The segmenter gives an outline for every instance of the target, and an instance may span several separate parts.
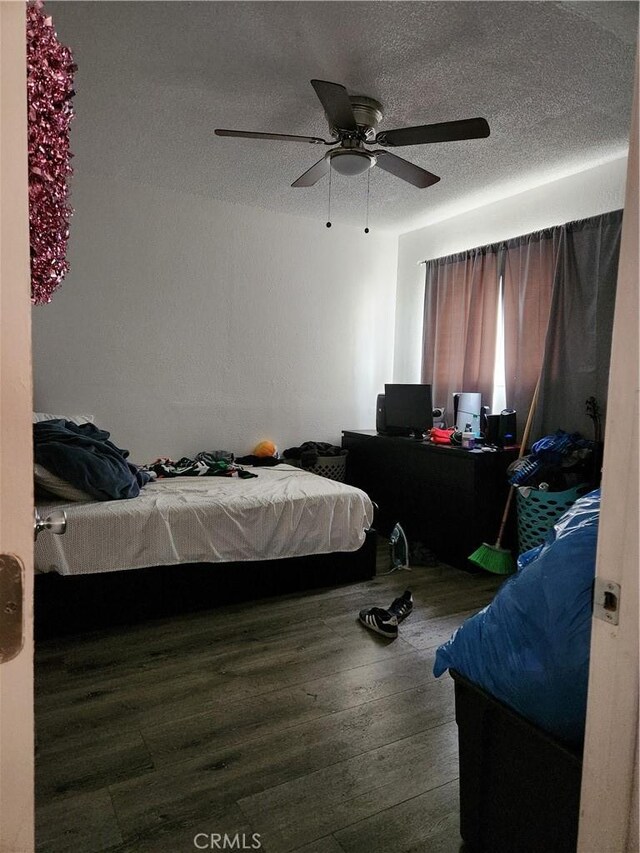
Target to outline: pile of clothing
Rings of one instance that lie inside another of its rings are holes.
[[[284,450],[283,455],[283,459],[291,459],[300,460],[301,464],[303,468],[311,468],[317,463],[318,457],[332,457],[346,455],[347,451],[338,446],[325,442],[306,441],[298,447],[289,448]]]
[[[577,432],[569,434],[562,430],[557,430],[554,434],[545,436],[532,445],[530,453],[512,463],[507,470],[509,484],[551,491],[566,491],[582,483],[598,481],[597,473],[594,469],[594,458],[595,442],[585,439]]]
[[[35,423],[33,428],[34,462],[64,482],[71,485],[89,497],[99,500],[128,499],[138,496],[141,488],[151,479],[150,472],[142,470],[128,461],[129,451],[118,447],[109,440],[110,433],[89,423],[79,425],[63,418]]]
[[[180,477],[236,476],[243,479],[254,478],[257,474],[247,471],[234,461],[233,454],[225,450],[198,453],[194,458],[182,457],[177,462],[165,457],[143,466],[134,465],[128,459],[130,451],[117,447],[110,439],[110,433],[90,423],[77,424],[64,418],[34,423],[33,428],[34,460],[36,464],[35,478],[38,485],[50,494],[72,500],[111,500],[136,498],[145,484],[157,479]]]
[[[162,479],[183,476],[195,477],[212,476],[237,476],[242,479],[253,478],[257,475],[243,469],[234,462],[233,454],[227,451],[214,451],[210,452],[202,451],[193,458],[183,457],[176,462],[168,458],[160,458],[148,465],[141,466],[141,470],[149,473],[153,479]]]

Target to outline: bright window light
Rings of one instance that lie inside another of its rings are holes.
[[[501,275],[499,285],[499,293],[497,317],[496,350],[494,368],[493,384],[492,413],[497,414],[506,408],[506,380],[505,357],[504,322],[503,287],[503,280]]]

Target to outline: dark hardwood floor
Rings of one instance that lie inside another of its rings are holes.
[[[435,650],[468,615],[488,603],[503,579],[485,574],[472,575],[444,566],[381,574],[387,565],[385,548],[379,550],[379,574],[366,583],[243,604],[38,644],[36,652],[36,803],[37,849],[43,853],[185,853],[205,849],[258,849],[274,853],[347,853],[458,852],[457,743],[452,682],[448,675],[436,681],[431,673]],[[359,609],[371,605],[386,606],[408,586],[416,605],[393,642],[374,635],[356,621]]]

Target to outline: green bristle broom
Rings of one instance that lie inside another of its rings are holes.
[[[511,486],[509,491],[496,542],[492,545],[484,543],[469,556],[469,560],[483,569],[492,573],[506,575],[515,572],[515,561],[510,550],[501,547],[501,542],[504,532],[512,501],[515,487]],[[531,427],[540,385],[540,378],[539,376],[534,392],[522,438],[518,457],[518,461],[524,455]]]

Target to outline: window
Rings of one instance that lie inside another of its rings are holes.
[[[503,278],[501,274],[499,284],[499,293],[497,311],[496,342],[496,347],[493,378],[493,389],[491,409],[491,413],[499,413],[507,407],[506,394],[505,342],[504,327],[504,297]]]

